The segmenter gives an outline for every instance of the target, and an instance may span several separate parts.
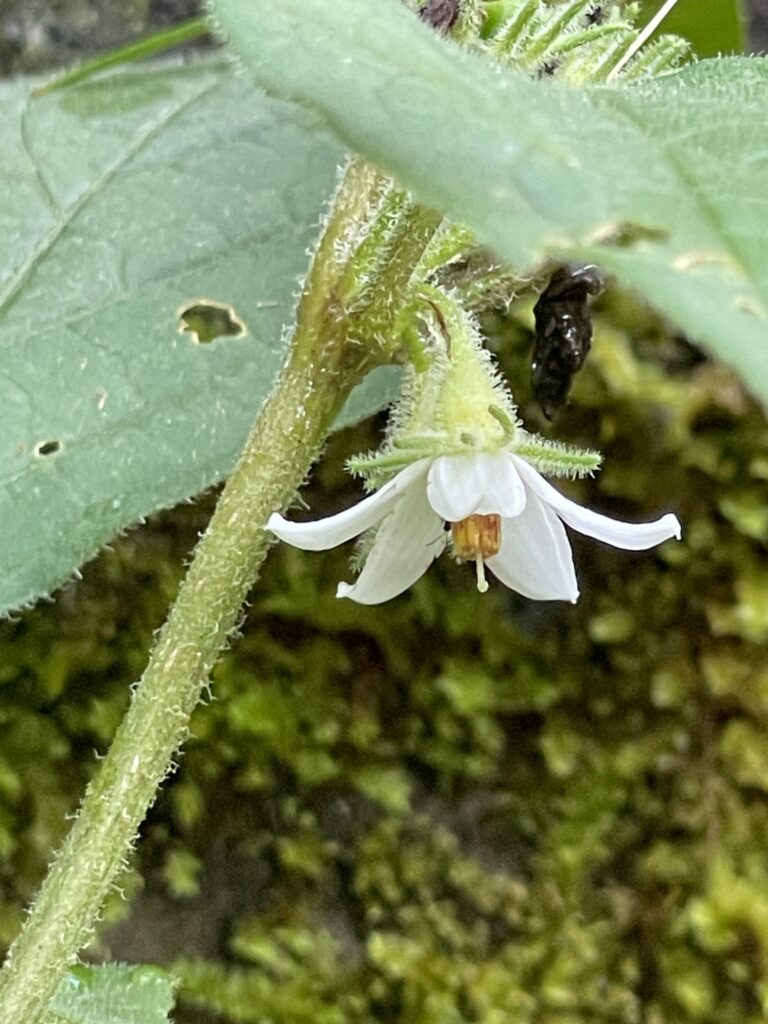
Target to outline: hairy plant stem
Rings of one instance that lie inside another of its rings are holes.
[[[268,515],[288,502],[306,475],[351,388],[381,356],[348,338],[347,325],[334,297],[342,270],[332,254],[347,224],[364,211],[381,178],[362,162],[352,161],[342,181],[300,299],[289,357],[275,388],[262,409],[238,463],[224,489],[209,526],[198,545],[190,568],[110,749],[89,786],[79,814],[0,973],[0,1023],[39,1024],[66,969],[90,937],[107,893],[124,865],[138,829],[187,734],[189,718],[209,680],[210,671],[233,629],[271,541],[263,528]]]

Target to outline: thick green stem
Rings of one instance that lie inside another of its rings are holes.
[[[38,1024],[66,969],[90,937],[105,897],[125,862],[138,828],[187,733],[189,720],[220,651],[232,631],[271,541],[263,526],[270,513],[283,506],[297,490],[317,454],[345,397],[367,367],[359,344],[348,344],[343,325],[336,320],[333,296],[338,272],[329,256],[346,220],[361,208],[376,176],[362,165],[352,164],[340,189],[299,306],[291,356],[272,395],[265,404],[238,463],[226,485],[209,526],[197,548],[193,562],[112,745],[88,789],[79,816],[54,863],[23,930],[12,947],[0,977],[0,1023],[5,1024]]]

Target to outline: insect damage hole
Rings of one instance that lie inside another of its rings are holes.
[[[63,446],[61,441],[57,439],[38,442],[35,446],[33,454],[37,457],[46,457],[56,454],[61,451]]]
[[[219,338],[240,338],[246,334],[246,325],[231,305],[205,298],[195,300],[191,303],[180,308],[176,313],[179,319],[178,332],[191,334],[194,343],[207,344]]]

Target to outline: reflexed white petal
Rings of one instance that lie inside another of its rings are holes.
[[[513,519],[502,519],[502,540],[499,554],[486,559],[486,564],[502,583],[526,597],[539,600],[564,600],[575,602],[579,595],[570,546],[565,530],[557,515],[533,494],[529,494],[525,510]]]
[[[423,487],[416,486],[409,488],[378,529],[375,539],[362,571],[354,584],[339,583],[337,597],[347,597],[363,604],[378,604],[398,595],[418,579],[445,547],[447,536],[441,519],[430,507]]]
[[[512,456],[525,483],[539,498],[553,509],[571,527],[583,534],[618,548],[629,550],[643,550],[654,546],[674,537],[680,540],[681,530],[680,523],[673,514],[667,514],[650,523],[629,523],[610,518],[583,507],[565,497],[520,457]]]
[[[432,508],[447,522],[458,522],[472,514],[499,514],[506,517],[519,515],[525,505],[526,495],[514,462],[508,453],[479,453],[474,454],[441,456],[435,459],[428,473],[427,494]]]
[[[431,459],[421,459],[411,464],[375,492],[347,510],[321,520],[301,523],[292,522],[277,514],[273,514],[265,526],[280,539],[301,549],[317,551],[332,548],[360,534],[380,521],[411,487],[424,494],[424,485],[421,479],[427,472]]]

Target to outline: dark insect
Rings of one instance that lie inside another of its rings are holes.
[[[601,275],[595,266],[564,265],[555,271],[534,307],[535,327],[535,339],[532,363],[532,378],[535,397],[548,419],[565,403],[573,377],[583,364],[590,349],[592,332],[588,295],[598,295],[603,286]]]
[[[556,73],[562,62],[556,58],[550,58],[541,64],[537,72],[537,78],[541,79],[544,78],[553,77]]]
[[[429,0],[418,10],[420,19],[442,33],[447,33],[457,21],[460,10],[460,0]]]
[[[605,14],[604,9],[602,4],[593,4],[587,11],[585,16],[586,24],[589,26],[602,24]]]

